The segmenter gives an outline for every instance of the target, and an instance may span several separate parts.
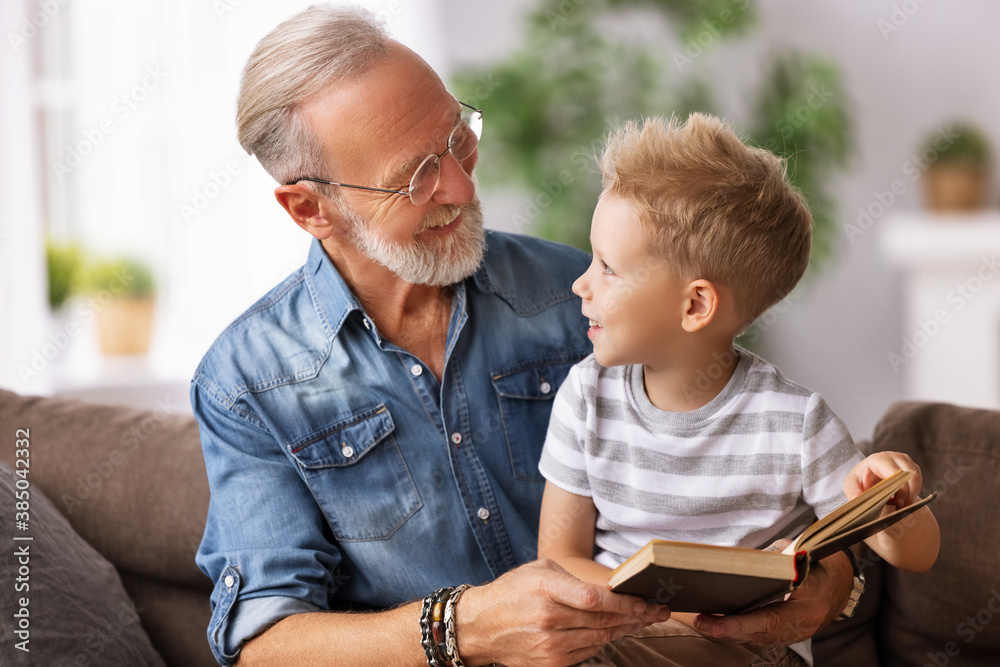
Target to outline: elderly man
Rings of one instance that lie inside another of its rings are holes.
[[[609,642],[667,618],[669,609],[581,582],[550,562],[533,562],[543,481],[536,466],[553,396],[572,364],[590,352],[584,319],[569,287],[590,261],[579,251],[531,238],[484,231],[473,172],[484,114],[451,96],[433,70],[360,10],[313,7],[279,26],[259,43],[244,70],[238,105],[239,139],[279,183],[274,196],[292,219],[314,238],[307,262],[227,328],[205,356],[192,381],[191,400],[198,419],[213,498],[197,563],[214,582],[209,642],[220,664],[471,665],[566,665],[587,659]],[[720,619],[711,634],[760,643],[806,637],[843,607],[851,577],[843,559],[810,576],[811,587],[767,613]],[[783,630],[794,619],[795,637]]]

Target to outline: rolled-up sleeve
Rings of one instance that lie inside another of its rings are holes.
[[[237,403],[219,396],[208,379],[196,375],[191,385],[191,401],[199,426],[211,493],[205,532],[195,559],[200,569],[213,581],[212,612],[207,639],[218,663],[227,666],[236,663],[242,644],[289,615],[330,609],[330,600],[339,586],[340,551],[331,541],[327,524],[307,485],[261,420]]]

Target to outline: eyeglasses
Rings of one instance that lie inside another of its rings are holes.
[[[448,136],[447,147],[441,154],[428,154],[415,171],[406,190],[394,190],[333,182],[314,178],[302,177],[286,183],[290,185],[303,181],[308,181],[343,187],[393,194],[407,194],[413,204],[419,206],[429,201],[439,184],[441,160],[449,151],[459,163],[470,157],[477,149],[483,126],[483,114],[481,110],[459,101],[459,104],[471,111],[464,115]]]

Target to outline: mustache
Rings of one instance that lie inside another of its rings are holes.
[[[437,227],[450,222],[456,218],[462,208],[456,205],[441,205],[425,217],[420,226],[417,233],[419,233],[431,228]]]

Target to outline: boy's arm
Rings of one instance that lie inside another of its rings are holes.
[[[577,578],[605,587],[611,569],[593,560],[596,516],[596,509],[592,498],[571,493],[548,481],[545,486],[540,515],[538,553],[539,558],[551,558]]]
[[[940,545],[940,532],[936,520],[928,507],[924,507],[889,528],[866,539],[865,543],[894,567],[910,571],[921,572],[930,568],[936,560]],[[844,492],[850,500],[877,482],[890,476],[899,470],[915,470],[916,474],[896,494],[882,512],[883,516],[893,511],[891,506],[901,508],[911,504],[919,499],[919,491],[922,486],[922,476],[919,468],[907,454],[896,452],[879,452],[868,457],[855,466],[844,482]]]

